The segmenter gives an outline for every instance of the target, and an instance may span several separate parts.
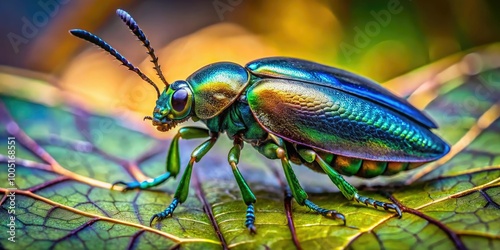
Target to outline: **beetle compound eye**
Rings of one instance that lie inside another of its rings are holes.
[[[187,103],[188,97],[188,93],[184,88],[183,90],[182,88],[177,90],[173,93],[171,103],[174,110],[179,112],[183,110],[185,107]]]

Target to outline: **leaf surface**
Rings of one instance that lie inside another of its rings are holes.
[[[231,143],[227,138],[222,138],[210,153],[194,166],[190,195],[186,202],[177,208],[173,216],[152,227],[148,227],[150,216],[164,209],[171,201],[178,180],[170,180],[165,184],[150,190],[121,192],[109,190],[112,182],[142,180],[162,174],[165,170],[165,158],[170,140],[157,138],[145,129],[129,126],[127,120],[115,115],[102,115],[65,101],[42,105],[38,100],[19,98],[19,93],[3,93],[0,99],[0,161],[3,169],[7,169],[8,155],[6,137],[16,137],[16,174],[14,186],[5,178],[0,179],[1,202],[0,221],[9,221],[10,188],[15,188],[16,243],[12,243],[5,236],[0,239],[1,248],[17,249],[36,248],[41,249],[56,248],[96,249],[104,247],[116,249],[201,248],[208,249],[303,248],[402,249],[417,248],[500,249],[500,70],[492,65],[476,75],[458,75],[442,82],[436,81],[424,90],[410,93],[409,98],[431,115],[441,127],[435,131],[453,146],[449,155],[435,162],[394,178],[379,178],[373,188],[361,188],[361,194],[385,201],[392,200],[402,208],[403,216],[400,220],[392,213],[347,201],[333,186],[327,177],[313,172],[303,167],[296,167],[297,174],[314,202],[323,207],[335,209],[346,216],[347,226],[316,214],[297,204],[290,198],[278,163],[266,160],[248,145],[242,152],[241,171],[257,196],[256,211],[258,235],[250,235],[244,226],[246,208],[226,160]],[[201,141],[181,141],[182,164],[186,165],[191,152]],[[4,77],[7,73],[0,73],[0,82],[15,79],[28,82],[32,80],[22,77]],[[353,183],[366,184],[366,180],[349,178]],[[2,233],[10,230],[5,222],[0,227]],[[1,84],[17,84],[12,81]]]

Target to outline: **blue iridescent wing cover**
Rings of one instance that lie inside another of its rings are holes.
[[[404,99],[397,96],[392,93],[373,81],[347,71],[312,62],[295,58],[277,57],[270,57],[256,60],[247,64],[246,68],[255,75],[264,78],[276,78],[307,82],[334,88],[372,101],[393,110],[406,117],[428,128],[437,128],[437,125],[426,115],[413,106]]]
[[[426,162],[440,158],[449,151],[449,146],[440,138],[434,134],[425,126],[385,106],[376,104],[372,101],[332,87],[325,84],[321,85],[307,82],[273,78],[257,79],[247,90],[247,100],[255,118],[264,129],[289,141],[308,146],[335,154],[350,157],[378,161],[401,162]]]

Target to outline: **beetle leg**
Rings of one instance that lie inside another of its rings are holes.
[[[344,215],[334,210],[330,210],[322,208],[310,201],[311,200],[306,199],[305,202],[305,206],[306,206],[310,209],[328,218],[337,219],[341,219],[343,222],[345,227],[346,223],[346,220]]]
[[[345,216],[342,214],[334,210],[330,210],[322,208],[310,201],[307,194],[300,184],[292,168],[283,142],[280,138],[274,137],[273,139],[277,144],[270,142],[262,145],[258,148],[259,152],[263,153],[267,157],[273,159],[279,158],[281,160],[285,175],[286,178],[293,196],[299,205],[306,206],[311,209],[326,217],[331,218],[337,218],[343,220],[345,226],[346,223]],[[276,145],[278,144],[282,146]]]
[[[334,210],[330,210],[322,208],[318,206],[309,200],[306,200],[305,203],[306,206],[311,209],[326,217],[331,218],[335,218],[343,220],[344,224],[345,226],[346,224],[345,216],[341,213],[338,212]],[[315,159],[315,158],[319,157],[313,150],[307,149],[297,149],[297,151],[302,158],[307,162],[312,163]]]
[[[174,137],[172,141],[167,155],[166,164],[167,172],[155,178],[150,179],[140,182],[136,181],[130,182],[118,181],[112,184],[112,188],[116,185],[120,184],[125,186],[123,190],[124,191],[135,189],[147,189],[161,184],[167,180],[171,177],[176,177],[180,170],[179,140],[180,138],[185,139],[191,139],[204,138],[209,137],[209,131],[206,129],[195,127],[185,127],[180,129]]]
[[[359,195],[357,190],[353,186],[343,179],[341,175],[330,166],[318,155],[311,149],[299,149],[298,151],[301,156],[306,155],[310,156],[309,160],[310,159],[315,160],[318,164],[329,177],[347,199],[351,200],[353,199],[366,205],[371,205],[376,208],[380,206],[386,210],[390,209],[394,209],[400,218],[402,216],[400,208],[396,205],[392,203],[387,203],[375,200],[374,199],[362,196]]]
[[[251,233],[256,233],[256,229],[254,224],[255,220],[254,204],[256,200],[255,196],[246,182],[244,178],[241,174],[237,166],[239,159],[241,150],[243,146],[243,141],[239,138],[235,138],[234,145],[231,149],[228,155],[228,161],[232,169],[234,175],[239,187],[244,201],[247,206],[245,226],[249,229]]]
[[[112,190],[114,186],[121,184],[119,185],[124,185],[123,192],[134,189],[147,189],[158,185],[164,182],[170,178],[171,177],[175,176],[172,172],[167,172],[163,174],[154,178],[149,179],[141,182],[135,181],[130,182],[118,181],[113,183],[111,188]]]
[[[192,152],[190,160],[181,179],[174,195],[174,198],[170,205],[163,211],[152,216],[150,220],[150,227],[155,219],[161,220],[171,215],[179,203],[183,203],[187,198],[189,191],[189,186],[192,170],[194,163],[199,161],[213,146],[217,140],[218,134],[214,133],[210,135],[210,139],[207,140],[201,144]]]
[[[288,157],[286,157],[285,150],[284,148],[278,147],[277,151],[277,156],[281,159],[287,181],[291,187],[292,193],[297,202],[301,205],[304,205],[311,209],[328,218],[335,218],[343,220],[344,225],[346,225],[346,221],[344,215],[334,210],[330,210],[322,208],[310,201],[307,194],[300,185],[299,181],[293,171],[289,162]]]
[[[273,148],[276,155],[276,158],[280,158],[284,172],[291,191],[293,196],[299,205],[305,205],[305,202],[308,198],[308,196],[304,189],[301,186],[290,164],[289,158],[288,158],[286,150],[284,146],[279,146],[273,143],[270,143],[264,147],[269,148]]]
[[[403,217],[402,216],[402,213],[399,207],[396,205],[392,203],[387,203],[375,200],[371,198],[363,196],[360,196],[360,195],[356,193],[354,197],[354,201],[355,200],[358,202],[364,203],[366,205],[371,205],[375,207],[375,208],[379,207],[383,207],[385,210],[392,209],[398,214],[399,218]]]

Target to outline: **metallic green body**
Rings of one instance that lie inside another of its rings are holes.
[[[265,74],[274,76],[262,78],[252,73],[250,81],[241,96],[217,116],[202,120],[211,131],[225,132],[231,138],[240,134],[242,139],[260,150],[259,146],[267,141],[269,133],[284,139],[284,144],[293,163],[305,165],[319,172],[324,172],[318,163],[305,161],[296,150],[297,145],[313,148],[335,169],[342,174],[371,178],[380,175],[392,175],[418,166],[441,157],[449,151],[449,147],[445,142],[430,131],[429,127],[409,116],[405,115],[376,101],[327,84],[317,84],[313,82],[301,81],[278,78],[278,74],[271,71],[273,64],[263,73],[262,67],[257,67],[260,76]],[[276,159],[274,152],[261,151],[267,158]],[[262,60],[283,62],[283,58],[267,58]],[[212,68],[225,68],[226,64],[211,64]],[[373,89],[372,82],[364,82],[364,84]],[[301,65],[301,70],[307,70],[306,66],[312,64]],[[260,60],[248,65],[259,65]],[[419,111],[421,117],[427,117]],[[218,69],[217,73],[225,71]],[[404,101],[399,105],[406,105]]]
[[[196,128],[181,129],[173,141],[167,161],[167,172],[175,174],[158,176],[147,185],[134,184],[129,187],[141,188],[154,186],[177,174],[179,167],[177,147],[179,137],[184,139],[212,137],[196,148],[175,194],[175,200],[162,212],[151,219],[162,219],[172,214],[178,203],[184,202],[187,196],[191,171],[194,162],[199,160],[212,147],[216,140],[215,134],[225,133],[235,142],[227,157],[247,208],[245,226],[255,233],[254,204],[257,200],[237,167],[243,142],[247,142],[269,159],[280,159],[293,195],[297,202],[327,217],[346,220],[341,213],[319,207],[310,201],[307,194],[301,186],[290,164],[302,164],[316,171],[327,174],[332,181],[348,199],[401,212],[397,206],[360,196],[355,188],[343,179],[342,175],[355,175],[368,178],[384,175],[392,175],[418,166],[441,157],[449,151],[449,146],[428,129],[436,126],[430,119],[405,101],[394,96],[373,96],[390,93],[366,79],[345,89],[340,80],[331,84],[326,83],[319,73],[310,75],[303,74],[313,65],[312,72],[318,68],[328,70],[325,66],[309,62],[297,66],[303,60],[280,58],[266,58],[265,62],[279,62],[275,65],[263,65],[260,61],[252,62],[245,68],[232,63],[215,63],[201,69],[184,81],[178,81],[172,90],[166,89],[157,101],[153,122],[160,130],[173,127],[177,121],[190,117],[206,124],[208,130]],[[186,109],[192,111],[186,116],[169,111],[173,94],[178,87],[189,87],[193,100],[188,102]],[[369,95],[364,96],[360,89],[371,91]],[[338,75],[345,71],[330,68]],[[347,78],[338,78],[352,80],[354,75],[350,73]],[[294,72],[290,66],[295,66],[301,69]],[[291,65],[282,63],[287,60],[292,60]],[[394,102],[400,110],[389,105]],[[281,69],[282,65],[288,65],[286,70]],[[174,119],[167,117],[174,114]]]

